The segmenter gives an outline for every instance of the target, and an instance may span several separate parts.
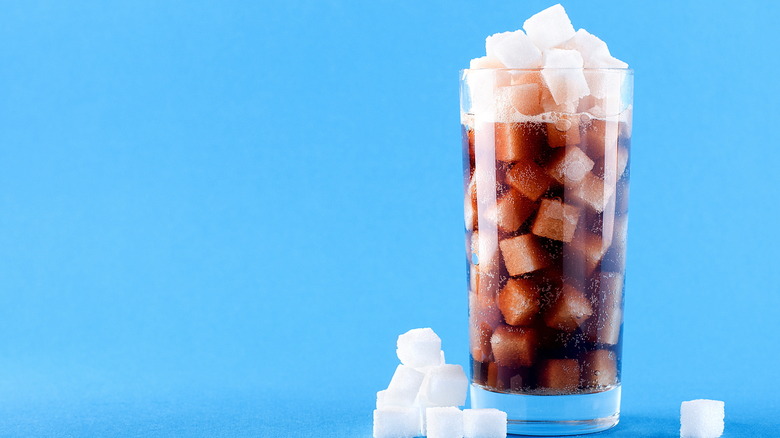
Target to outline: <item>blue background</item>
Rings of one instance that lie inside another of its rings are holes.
[[[0,376],[0,436],[256,436],[369,437],[375,392],[386,386],[395,366],[395,336],[411,328],[431,325],[442,337],[449,362],[467,364],[467,343],[457,71],[483,52],[485,35],[514,28],[552,1],[314,1],[250,2],[141,0],[121,2],[8,1],[0,3]],[[631,212],[625,337],[623,421],[605,436],[677,436],[679,402],[703,397],[726,400],[728,437],[779,436],[778,329],[778,160],[777,2],[766,1],[602,1],[564,3],[575,25],[595,33],[636,70]]]

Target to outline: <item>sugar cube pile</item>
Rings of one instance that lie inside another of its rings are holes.
[[[457,407],[465,405],[468,386],[468,381],[461,366],[446,363],[439,336],[430,328],[411,329],[398,337],[396,354],[401,362],[396,368],[387,389],[377,392],[376,407],[373,414],[373,438],[411,438],[426,435],[430,438],[505,438],[507,433],[507,413],[494,409],[466,409],[462,411]]]
[[[680,411],[681,415],[681,425],[680,434],[681,438],[716,438],[721,437],[724,431],[725,403],[722,401],[702,399],[687,401],[682,402]]]
[[[471,60],[468,80],[473,112],[476,116],[498,121],[519,115],[536,116],[543,112],[588,113],[597,117],[615,115],[621,111],[620,100],[624,75],[619,71],[605,71],[592,69],[626,69],[628,64],[612,56],[606,42],[584,29],[575,30],[563,6],[556,4],[532,16],[524,22],[522,29],[494,34],[487,37],[485,42],[486,56]],[[496,76],[480,69],[540,69],[540,75],[530,72],[514,76],[510,83],[499,83]],[[504,94],[510,97],[504,98],[497,97]],[[519,94],[522,98],[512,97]]]

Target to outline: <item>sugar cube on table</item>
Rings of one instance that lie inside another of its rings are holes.
[[[543,199],[540,206],[532,227],[532,233],[538,236],[544,237],[565,242],[571,242],[576,230],[580,214],[580,208],[572,205],[566,204],[556,199]]]
[[[525,69],[531,69],[541,67],[542,55],[540,50],[534,43],[521,29],[517,31],[498,33],[490,36],[486,38],[486,49],[487,57],[496,59],[502,63],[506,68]]]
[[[533,329],[502,325],[495,329],[491,338],[491,346],[496,365],[510,367],[531,366],[534,362],[536,354],[536,333]]]
[[[583,59],[581,54],[577,50],[555,49],[548,49],[543,52],[543,63],[542,76],[546,85],[556,104],[561,105],[567,103],[575,103],[581,98],[591,93],[583,69]]]
[[[725,403],[722,401],[702,399],[682,402],[681,407],[681,425],[680,434],[681,438],[716,438],[722,436],[724,431]]]
[[[489,408],[487,409],[465,409],[463,412],[463,434],[464,438],[505,438],[507,434],[507,413],[496,409]]]
[[[540,387],[553,392],[562,391],[570,391],[575,389],[579,386],[580,380],[580,371],[579,362],[575,359],[551,359],[544,362],[539,376],[539,383]]]
[[[373,438],[413,438],[421,435],[421,420],[420,409],[415,407],[388,407],[380,409],[373,410]]]
[[[430,407],[426,409],[426,430],[428,438],[463,438],[463,412],[456,407]]]
[[[569,332],[573,332],[589,318],[594,313],[590,302],[577,288],[569,284],[564,284],[563,289],[553,304],[545,313],[544,318],[545,323],[548,327]]]
[[[422,383],[418,399],[422,406],[432,407],[439,406],[461,406],[465,404],[468,385],[468,381],[464,372],[460,365],[450,364],[445,364],[429,368]]]
[[[539,309],[539,290],[537,284],[531,280],[525,279],[509,279],[498,295],[498,306],[507,324],[515,326],[526,325],[530,324],[533,320]]]
[[[615,355],[611,350],[595,350],[585,354],[583,359],[582,380],[583,387],[606,387],[617,383],[617,369]]]
[[[441,340],[431,328],[420,328],[413,329],[399,336],[397,342],[397,355],[403,364],[412,367],[422,367],[436,365],[440,364],[441,356]]]
[[[405,365],[398,365],[384,396],[384,402],[394,406],[411,406],[415,399],[418,393],[425,374],[412,367]]]
[[[515,163],[506,175],[507,183],[517,190],[526,197],[534,201],[538,200],[541,196],[555,184],[554,180],[546,174],[544,170],[532,161],[528,160]]]
[[[560,4],[556,4],[532,16],[524,22],[523,28],[526,32],[529,39],[541,50],[547,49],[562,44],[574,36],[575,32],[570,20],[564,9]]]
[[[499,244],[507,270],[511,276],[518,276],[541,269],[549,264],[549,260],[545,250],[539,243],[534,235],[530,234],[525,234],[511,238],[502,240]]]

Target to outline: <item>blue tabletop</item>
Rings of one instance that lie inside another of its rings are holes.
[[[457,71],[484,52],[485,35],[519,28],[524,19],[553,2],[381,1],[172,1],[29,1],[0,3],[0,145],[0,437],[105,437],[370,436],[375,392],[386,387],[397,362],[394,352],[396,336],[414,327],[433,327],[442,339],[449,363],[467,364],[466,294],[463,264],[462,193]],[[633,2],[602,0],[564,4],[575,24],[603,38],[636,72],[623,372],[623,418],[605,437],[677,437],[680,402],[700,397],[726,401],[726,437],[780,437],[778,365],[780,289],[775,278],[780,245],[777,229],[780,156],[777,139],[778,57],[774,54],[780,6],[764,1]]]

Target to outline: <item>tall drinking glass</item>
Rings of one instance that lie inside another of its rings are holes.
[[[509,433],[528,435],[569,435],[601,431],[617,425],[620,410],[622,333],[629,177],[633,74],[629,69],[548,69],[542,70],[476,69],[461,71],[461,113],[463,144],[472,408],[500,408],[508,413]],[[568,82],[585,79],[590,94],[570,96]]]

